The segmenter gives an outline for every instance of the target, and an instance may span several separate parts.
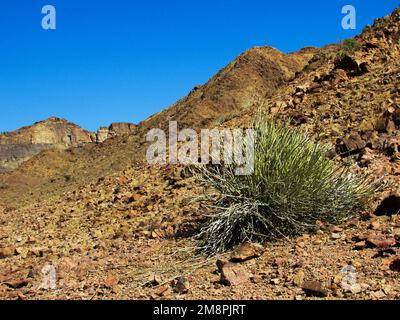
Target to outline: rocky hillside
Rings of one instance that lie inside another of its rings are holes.
[[[144,122],[129,135],[113,137],[98,145],[92,144],[68,150],[48,150],[32,158],[15,171],[0,176],[0,298],[29,299],[47,298],[100,299],[108,298],[139,299],[400,299],[400,227],[399,164],[400,126],[399,120],[400,100],[400,8],[389,16],[377,20],[353,41],[317,49],[306,49],[292,55],[284,55],[271,48],[256,48],[245,53],[203,86],[195,89],[188,97]],[[192,199],[209,191],[199,186],[185,168],[169,166],[160,167],[143,164],[143,134],[152,126],[164,127],[170,120],[177,120],[186,125],[204,126],[249,126],[261,108],[270,116],[292,118],[292,125],[301,126],[322,142],[331,146],[330,157],[373,180],[381,178],[387,183],[384,192],[377,192],[374,201],[364,214],[340,226],[332,226],[318,223],[316,233],[278,243],[245,244],[235,252],[209,259],[193,255],[196,241],[193,237],[208,211]],[[56,268],[58,290],[42,290],[43,267],[50,263]],[[349,288],[343,287],[348,272],[355,272],[357,282]]]
[[[26,162],[20,169],[0,177],[0,203],[6,203],[10,207],[10,199],[18,199],[15,203],[11,201],[12,206],[19,205],[25,202],[30,202],[34,199],[42,199],[42,195],[58,194],[95,181],[100,176],[117,172],[138,162],[143,162],[145,149],[144,136],[150,129],[159,127],[167,129],[169,121],[173,120],[178,121],[180,126],[188,126],[194,128],[212,127],[232,118],[241,111],[248,110],[253,106],[273,95],[277,88],[283,86],[300,72],[318,50],[313,48],[306,48],[296,53],[286,55],[271,47],[261,47],[251,49],[242,54],[204,85],[196,88],[186,97],[175,104],[144,121],[137,126],[130,124],[113,124],[107,128],[100,128],[97,134],[97,142],[107,142],[96,146],[88,145],[72,150],[63,151],[57,150],[49,150]],[[131,135],[123,137],[118,134],[120,132]],[[65,176],[72,177],[66,183]]]
[[[234,118],[238,113],[259,103],[259,101],[271,96],[277,88],[285,84],[306,66],[317,50],[313,48],[307,48],[295,53],[287,55],[271,47],[256,47],[243,53],[205,84],[194,88],[187,96],[168,108],[158,113],[141,123],[141,127],[144,131],[158,127],[165,128],[170,120],[178,121],[180,127],[199,128],[214,126],[228,119]]]

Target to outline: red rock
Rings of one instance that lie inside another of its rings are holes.
[[[128,183],[128,178],[125,176],[121,176],[117,178],[117,183],[120,185],[124,185]]]
[[[37,241],[34,237],[30,236],[29,235],[27,242],[29,244],[35,244]]]
[[[353,228],[358,227],[359,223],[360,222],[356,219],[354,219],[350,220],[347,224],[347,225],[349,228]]]
[[[361,158],[364,163],[370,163],[375,157],[375,155],[371,149],[367,148],[366,149],[365,147],[364,152]]]
[[[333,233],[339,233],[343,231],[343,229],[339,227],[335,226],[333,226],[328,229]]]
[[[113,123],[109,126],[108,130],[109,129],[111,135],[119,135],[128,134],[136,129],[137,126],[135,124],[131,123],[124,123],[126,122],[120,123],[121,122],[117,123]]]
[[[324,224],[322,221],[318,220],[316,221],[316,225],[319,231],[320,230],[325,230],[326,228],[325,222]]]
[[[23,253],[23,249],[19,247],[20,248],[15,248],[14,254],[17,255],[21,255]]]
[[[243,284],[249,282],[252,275],[244,266],[219,260],[217,262],[217,266],[221,275],[220,281],[224,284],[230,286],[234,286]]]
[[[163,297],[163,296],[167,296],[169,292],[169,288],[170,289],[168,285],[164,285],[162,286],[161,286],[156,289],[155,289],[154,293],[158,296]]]
[[[374,221],[367,227],[370,229],[375,230],[379,230],[381,226],[380,225],[379,221]]]
[[[393,238],[387,238],[383,236],[374,235],[370,235],[366,240],[366,244],[371,247],[380,248],[385,248],[392,247],[396,245],[396,240]]]
[[[255,258],[260,257],[265,251],[264,247],[262,245],[253,243],[245,242],[247,243],[242,244],[232,255],[230,261],[235,262],[241,262]]]
[[[131,195],[128,199],[128,203],[130,203],[138,201],[141,199],[142,195],[138,194],[139,193],[135,193]]]
[[[26,300],[26,296],[21,292],[17,291],[19,292],[16,293],[17,295],[18,300]]]
[[[104,286],[109,289],[113,289],[114,287],[118,285],[119,280],[115,276],[111,276],[107,278],[104,282]]]
[[[389,269],[389,267],[393,261],[393,258],[385,258],[387,259],[383,259],[380,266],[380,270],[385,271]]]
[[[367,240],[370,235],[366,233],[365,234],[361,234],[357,235],[354,237],[353,236],[353,240],[358,242]]]
[[[336,147],[337,153],[343,155],[355,154],[359,153],[365,148],[366,144],[358,133],[353,133],[347,138],[338,141]]]
[[[288,263],[288,260],[285,258],[276,258],[273,263],[273,265],[279,267],[284,265]]]
[[[251,282],[257,284],[257,283],[261,283],[263,279],[260,275],[255,275],[250,278]]]
[[[45,253],[50,253],[51,251],[51,249],[47,248],[34,248],[30,250],[29,249],[28,254],[32,256],[43,257]]]
[[[360,241],[356,243],[354,247],[355,250],[360,250],[365,248],[366,246],[366,242],[364,241]]]

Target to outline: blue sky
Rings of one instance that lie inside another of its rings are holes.
[[[286,52],[295,51],[305,46],[321,46],[348,38],[360,33],[366,24],[372,24],[374,19],[390,13],[399,4],[400,0],[332,0],[328,1],[314,0],[297,1],[237,0],[79,0],[0,0],[0,131],[9,131],[52,116],[63,117],[90,130],[115,122],[138,122],[168,106],[187,94],[194,86],[204,83],[239,54],[254,46],[270,45]],[[357,30],[343,30],[341,26],[341,8],[348,3],[357,8]],[[42,7],[48,4],[55,5],[57,12],[57,30],[46,30],[41,27]]]

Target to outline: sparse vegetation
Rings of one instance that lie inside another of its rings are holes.
[[[249,176],[236,176],[232,166],[216,166],[200,167],[198,177],[202,182],[218,191],[218,198],[212,207],[214,214],[203,227],[200,233],[200,252],[208,254],[223,252],[245,241],[255,241],[276,240],[283,237],[300,235],[315,230],[317,220],[334,224],[339,223],[360,212],[372,191],[363,178],[357,177],[344,168],[338,168],[332,161],[325,158],[326,148],[315,142],[300,129],[289,127],[289,122],[268,121],[260,121],[255,127],[257,134],[255,149],[255,172]]]
[[[361,45],[357,42],[357,40],[353,38],[343,40],[340,44],[341,46],[341,50],[338,54],[339,58],[341,58],[346,55],[351,54],[361,49]]]

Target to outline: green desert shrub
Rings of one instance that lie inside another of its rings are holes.
[[[315,231],[317,220],[327,223],[337,224],[360,212],[371,194],[372,189],[363,178],[354,175],[344,168],[338,168],[333,161],[326,158],[327,148],[316,142],[299,128],[290,128],[288,122],[265,120],[255,125],[256,134],[254,150],[254,171],[252,175],[244,176],[235,175],[235,166],[212,165],[199,167],[197,176],[202,183],[216,191],[211,209],[213,213],[201,229],[199,236],[200,242],[199,249],[201,253],[212,254],[223,252],[245,241],[271,241]]]
[[[357,40],[353,38],[349,38],[344,40],[340,42],[341,49],[338,54],[339,58],[341,58],[346,55],[348,54],[352,54],[352,53],[361,49],[362,47],[357,41]]]
[[[341,42],[341,45],[344,51],[349,52],[353,52],[358,50],[361,49],[361,45],[357,42],[357,40],[353,38],[348,38],[350,39],[346,39]]]

